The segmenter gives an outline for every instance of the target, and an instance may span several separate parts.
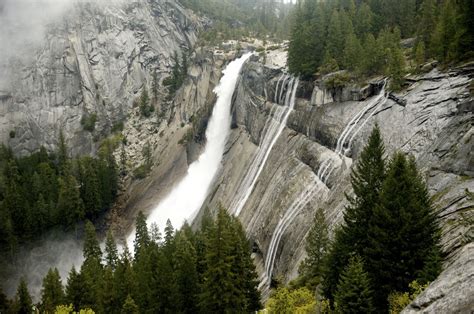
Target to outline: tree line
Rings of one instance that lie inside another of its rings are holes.
[[[408,53],[417,64],[421,64],[430,59],[434,58],[444,63],[456,62],[474,57],[472,48],[474,44],[474,3],[469,0],[456,1],[452,0],[402,0],[398,1],[372,0],[355,1],[351,0],[324,1],[312,0],[299,0],[294,10],[288,55],[288,65],[291,72],[309,79],[318,74],[324,74],[341,69],[346,69],[361,77],[382,74],[392,76],[396,85],[400,85],[405,71],[405,53],[400,45],[400,39],[416,37],[413,49]]]
[[[288,38],[288,26],[291,18],[290,11],[292,4],[285,3],[284,1],[267,0],[179,0],[182,4],[196,12],[206,15],[212,19],[213,23],[211,28],[200,34],[200,39],[207,43],[216,44],[229,39],[239,39],[242,37],[251,36],[261,38],[268,36],[278,39],[283,39]]]
[[[195,233],[187,223],[179,230],[175,230],[168,220],[162,237],[155,223],[148,227],[145,216],[141,213],[137,216],[133,257],[127,247],[120,254],[111,232],[107,234],[104,253],[101,251],[94,227],[90,222],[86,222],[83,252],[85,260],[80,270],[71,269],[65,288],[56,269],[50,269],[43,281],[41,300],[37,305],[41,312],[50,313],[66,309],[77,311],[89,309],[89,312],[106,313],[249,313],[260,309],[260,294],[257,288],[258,282],[254,264],[251,258],[251,246],[239,221],[228,214],[224,208],[220,208],[214,218],[208,210],[204,215],[201,228]],[[29,313],[32,306],[31,298],[28,292],[26,283],[23,279],[19,285],[16,297],[10,301],[0,294],[0,313]]]
[[[304,287],[325,299],[318,305],[326,311],[334,310],[338,313],[383,313],[394,307],[398,301],[398,297],[413,287],[417,288],[434,280],[441,270],[440,232],[425,182],[418,170],[414,159],[399,152],[394,153],[390,160],[386,160],[383,141],[379,129],[375,127],[351,175],[353,193],[346,195],[348,203],[344,215],[344,222],[336,231],[331,242],[326,219],[322,208],[316,212],[313,226],[308,235],[306,249],[307,257],[299,268],[300,277],[290,285],[294,288]]]
[[[70,157],[65,139],[61,131],[59,138],[58,151],[49,154],[43,146],[38,152],[25,157],[15,157],[11,149],[1,145],[0,150],[0,245],[1,251],[8,251],[12,254],[19,243],[33,239],[39,236],[52,227],[59,226],[65,229],[72,229],[76,223],[85,219],[94,219],[111,207],[116,198],[118,183],[118,174],[117,167],[113,153],[114,148],[109,141],[104,141],[99,151],[97,158],[86,156],[75,158]]]

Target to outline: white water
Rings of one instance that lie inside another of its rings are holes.
[[[273,233],[267,253],[265,260],[265,271],[267,280],[271,279],[275,261],[276,255],[280,241],[283,235],[296,217],[300,212],[309,202],[313,197],[320,186],[320,180],[316,177],[312,181],[300,194],[290,206],[286,211],[284,216],[280,220],[277,225]]]
[[[370,102],[350,120],[338,138],[335,152],[341,157],[345,156],[350,151],[353,141],[356,136],[363,128],[374,114],[386,103],[388,96],[385,92],[386,81],[385,79],[382,89],[379,94],[369,101]],[[336,161],[330,158],[329,158],[321,163],[317,175],[321,180],[322,182],[327,183],[328,179],[334,170]],[[366,115],[366,117],[360,124],[360,122]]]
[[[274,145],[285,127],[289,115],[293,109],[296,98],[296,92],[299,82],[299,78],[290,78],[287,74],[278,80],[275,92],[275,99],[282,103],[284,97],[284,106],[274,105],[274,113],[270,115],[266,122],[263,132],[263,136],[255,156],[240,185],[233,202],[230,207],[230,212],[237,216],[239,215],[245,204],[252,192],[254,187]],[[278,89],[280,80],[283,80],[279,91]],[[286,86],[286,97],[283,90]]]
[[[147,220],[147,224],[156,223],[162,231],[168,218],[175,228],[180,228],[185,221],[192,219],[194,215],[199,209],[207,196],[208,190],[220,166],[227,138],[230,131],[231,117],[230,111],[232,98],[242,66],[252,53],[248,53],[241,57],[231,62],[224,71],[219,84],[213,91],[218,95],[206,133],[207,142],[204,151],[197,160],[190,165],[186,175],[176,186],[165,199],[163,199],[155,209],[153,209]],[[128,245],[131,246],[135,235],[132,233],[128,239]]]

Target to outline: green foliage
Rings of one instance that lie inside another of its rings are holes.
[[[9,137],[12,139],[16,137],[16,131],[15,130],[11,130],[9,133]]]
[[[286,288],[280,288],[276,290],[276,291],[267,302],[266,307],[267,313],[283,314],[302,313],[300,314],[309,313],[315,313],[317,304],[316,300],[313,294],[306,288],[302,288],[295,290],[290,291]]]
[[[343,227],[335,231],[335,238],[329,252],[324,273],[323,293],[330,299],[334,300],[343,273],[352,256],[356,255],[362,258],[372,286],[374,307],[378,311],[387,311],[387,296],[393,291],[402,291],[411,282],[416,279],[423,283],[434,280],[441,270],[439,242],[440,237],[436,217],[432,209],[425,183],[418,171],[413,157],[408,159],[402,153],[396,153],[388,166],[385,165],[383,143],[377,126],[369,137],[369,143],[364,149],[351,176],[351,181],[354,194],[346,196],[350,204],[345,211]]]
[[[355,256],[350,259],[348,264],[341,274],[335,295],[336,312],[341,313],[375,313],[372,301],[372,292],[370,289],[370,284],[368,275],[364,270],[363,262],[359,256]]]
[[[184,53],[182,56],[182,62],[180,62],[177,52],[175,52],[173,56],[173,66],[171,76],[170,76],[163,80],[163,84],[168,87],[169,94],[169,98],[173,97],[178,89],[182,86],[187,75],[188,68],[187,57]]]
[[[20,314],[28,314],[32,312],[32,300],[27,287],[26,281],[25,281],[23,277],[20,281],[15,298],[14,305],[13,303],[14,312]]]
[[[323,262],[328,250],[329,244],[328,228],[324,213],[322,209],[317,209],[313,222],[312,228],[306,238],[306,246],[305,246],[307,257],[300,266],[299,270],[299,274],[301,278],[300,282],[313,292],[320,283],[322,272]]]
[[[473,58],[474,34],[474,19],[470,13],[474,8],[472,1],[457,1],[453,0],[439,1],[430,0],[418,1],[413,0],[387,1],[378,0],[364,1],[333,2],[309,0],[300,0],[294,8],[288,56],[289,71],[308,79],[313,77],[316,73],[324,75],[339,68],[353,72],[362,78],[374,75],[384,75],[392,77],[391,88],[395,90],[402,88],[405,68],[405,60],[404,53],[399,43],[401,38],[409,38],[417,34],[416,62],[420,64],[426,60],[433,57],[445,63],[455,62]]]
[[[53,313],[56,307],[64,302],[65,297],[61,280],[58,270],[56,268],[49,270],[47,274],[43,280],[42,292],[41,301],[41,308],[42,312],[49,313]]]
[[[91,113],[93,114],[84,115],[81,119],[81,124],[83,127],[83,129],[89,132],[93,132],[95,129],[95,127],[97,119],[97,114],[95,113]]]
[[[389,314],[397,314],[401,313],[403,309],[411,303],[429,284],[421,285],[415,280],[409,284],[409,292],[391,292],[388,298],[389,306]]]
[[[38,236],[55,226],[60,226],[71,230],[77,222],[85,218],[94,219],[111,207],[115,200],[118,187],[116,166],[111,143],[105,140],[100,149],[98,158],[86,157],[70,159],[66,141],[61,131],[58,143],[58,151],[54,154],[50,154],[43,148],[32,155],[16,158],[8,148],[0,145],[0,250],[8,250],[13,254],[17,244]]]
[[[141,115],[141,116],[146,117],[150,117],[152,113],[153,113],[155,109],[149,97],[148,90],[146,86],[142,89],[142,92],[139,101],[139,107]]]

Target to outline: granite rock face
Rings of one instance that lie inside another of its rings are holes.
[[[106,136],[115,124],[126,119],[129,110],[144,86],[151,87],[153,75],[156,71],[159,82],[168,75],[172,64],[171,57],[175,52],[186,52],[195,43],[198,30],[202,27],[203,21],[179,5],[177,1],[141,1],[123,1],[75,3],[61,18],[48,25],[42,41],[33,49],[3,61],[0,67],[8,79],[2,83],[0,95],[0,141],[11,146],[16,154],[26,154],[37,150],[41,144],[51,150],[55,148],[60,129],[62,129],[74,155],[95,152],[97,140]],[[80,121],[93,115],[97,117],[94,133],[84,131]]]
[[[341,90],[336,98],[330,92],[317,84],[309,94],[305,85],[300,85],[295,106],[283,131],[276,141],[249,197],[239,217],[254,245],[255,256],[261,277],[265,279],[264,263],[272,251],[275,256],[272,278],[285,283],[296,277],[299,262],[304,258],[304,239],[311,225],[314,212],[320,207],[325,210],[331,231],[341,223],[346,202],[344,193],[351,193],[349,178],[352,164],[356,161],[375,123],[380,126],[388,155],[398,150],[414,155],[426,178],[443,231],[442,244],[446,255],[445,270],[438,280],[434,282],[412,307],[431,312],[446,309],[464,309],[466,305],[474,305],[472,289],[453,289],[459,283],[465,288],[471,283],[474,272],[471,243],[473,239],[474,200],[472,194],[474,190],[473,126],[474,118],[473,96],[468,92],[474,73],[471,67],[442,72],[435,69],[426,74],[410,78],[408,87],[398,94],[388,95],[374,105],[370,105],[380,92],[383,84],[381,80],[359,90]],[[224,157],[223,166],[205,206],[221,203],[229,209],[240,192],[239,187],[252,165],[253,159],[263,145],[262,140],[268,122],[275,109],[274,99],[276,87],[283,74],[279,69],[264,66],[255,58],[244,67],[234,98],[233,111],[233,128]],[[346,127],[367,106],[367,111],[348,135],[341,153],[338,140]],[[285,218],[292,209],[298,213],[289,220]],[[281,239],[276,246],[271,243],[276,234]],[[344,101],[334,101],[339,96]],[[453,298],[455,293],[463,295]]]

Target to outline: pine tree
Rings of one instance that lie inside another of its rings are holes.
[[[403,291],[429,264],[437,259],[430,256],[438,245],[439,233],[436,218],[432,210],[426,186],[417,171],[413,161],[407,161],[403,154],[397,152],[391,162],[380,195],[380,204],[376,206],[370,221],[367,233],[369,242],[365,250],[365,260],[370,273],[371,280],[377,288],[374,292],[375,297],[374,301],[377,308],[382,311],[387,308],[387,297],[391,291]],[[432,278],[438,274],[431,274]]]
[[[144,216],[143,212],[140,211],[137,216],[136,221],[136,230],[134,242],[134,248],[135,252],[134,257],[135,255],[135,260],[139,260],[140,258],[141,251],[147,248],[150,242],[150,238],[147,225],[145,216]]]
[[[230,308],[237,312],[249,312],[257,310],[260,307],[259,302],[259,294],[257,290],[257,280],[254,266],[250,257],[250,247],[240,224],[235,218],[230,217],[224,208],[220,207],[215,224],[208,231],[205,248],[205,261],[206,265],[203,280],[202,288],[199,298],[199,306],[203,312],[224,312]]]
[[[106,245],[105,243],[106,265],[109,267],[113,270],[117,267],[118,261],[119,260],[117,247],[114,240],[111,229],[107,232]]]
[[[435,0],[423,0],[421,7],[420,19],[418,27],[418,31],[417,31],[419,39],[424,43],[425,47],[431,49],[432,45],[432,33],[436,26],[436,4]],[[426,49],[426,57],[432,56],[431,50]]]
[[[15,313],[22,314],[28,314],[32,312],[32,300],[28,290],[26,282],[24,278],[21,278],[17,291],[17,293],[15,297],[15,303],[14,305]]]
[[[62,221],[62,224],[68,228],[72,227],[77,221],[83,219],[85,214],[84,211],[84,205],[82,200],[80,196],[80,193],[76,179],[70,174],[65,174],[65,176],[59,178],[59,193],[57,205],[57,215],[58,213],[57,221]]]
[[[123,305],[122,309],[121,314],[137,314],[139,313],[139,309],[138,307],[135,303],[133,299],[130,295],[128,295]]]
[[[340,229],[336,230],[334,243],[333,243],[328,255],[327,266],[324,272],[324,285],[323,289],[326,296],[332,300],[340,275],[353,252],[365,258],[364,252],[369,242],[367,233],[372,215],[380,199],[380,193],[385,175],[384,147],[379,128],[377,124],[372,131],[367,144],[364,148],[351,175],[351,183],[354,195],[345,195],[349,203],[344,214],[344,224]]]
[[[195,301],[199,292],[198,287],[197,259],[196,250],[185,234],[182,231],[176,234],[176,248],[174,254],[174,271],[176,274],[177,285],[178,284],[180,304],[179,311],[185,313],[196,313],[197,310]]]
[[[339,313],[375,313],[375,312],[372,302],[372,292],[370,288],[370,283],[368,275],[364,270],[363,262],[359,256],[350,258],[349,263],[342,273],[339,282],[335,295],[336,311]]]
[[[69,273],[66,288],[66,300],[68,304],[72,304],[77,312],[83,303],[83,296],[86,292],[86,287],[84,283],[83,278],[80,273],[76,272],[74,265]]]
[[[101,197],[99,189],[99,181],[94,159],[90,157],[82,157],[78,162],[80,189],[81,198],[84,204],[85,213],[88,218],[95,218],[99,214],[102,207],[101,201]]]
[[[444,62],[449,62],[454,60],[457,58],[459,38],[456,36],[459,25],[457,25],[457,15],[454,1],[450,0],[446,0],[442,5],[435,30],[432,36],[432,51],[438,59]]]
[[[86,290],[82,297],[81,308],[90,308],[97,311],[100,307],[100,293],[103,280],[103,269],[101,264],[102,254],[95,232],[95,228],[91,222],[87,220],[85,227],[85,236],[83,254],[85,259],[81,269],[81,274]]]
[[[326,46],[329,53],[339,64],[342,60],[342,54],[344,47],[344,40],[345,42],[344,34],[342,28],[340,16],[339,12],[336,10],[334,10],[331,16],[330,21],[328,28],[327,46]]]
[[[42,292],[41,305],[42,312],[49,313],[53,313],[57,305],[63,304],[65,296],[59,273],[57,268],[49,269],[47,274],[43,280]]]
[[[306,238],[306,246],[305,246],[307,257],[300,266],[299,273],[307,287],[314,291],[317,285],[319,285],[322,273],[323,264],[323,260],[328,251],[329,243],[328,227],[326,221],[323,209],[318,209],[315,214],[312,226]]]
[[[137,286],[135,273],[132,267],[130,253],[127,246],[125,246],[120,258],[116,269],[114,273],[114,283],[113,287],[114,291],[114,295],[118,301],[118,302],[123,303],[129,295],[133,295],[137,289]]]
[[[62,129],[61,129],[59,134],[58,145],[57,159],[58,165],[59,170],[60,168],[60,173],[63,173],[63,170],[66,168],[69,161],[69,154],[67,144]]]

